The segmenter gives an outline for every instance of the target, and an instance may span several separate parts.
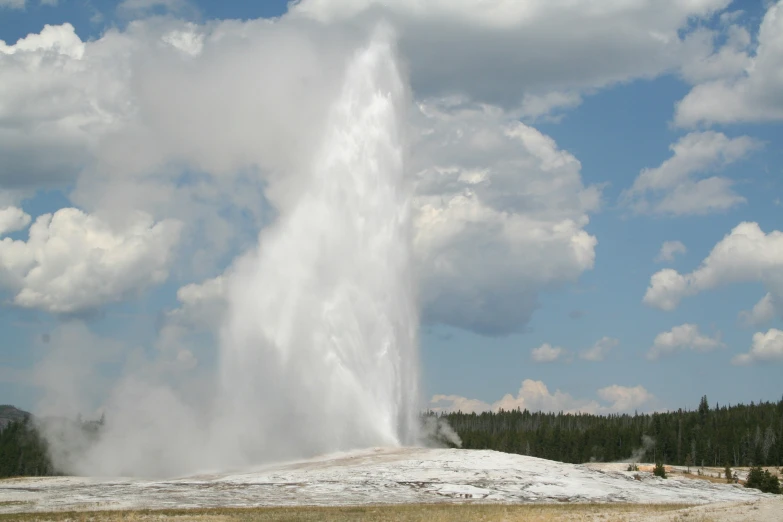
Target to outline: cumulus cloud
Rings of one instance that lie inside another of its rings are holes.
[[[246,247],[272,213],[269,204],[283,205],[303,166],[302,151],[318,136],[320,120],[342,72],[344,56],[356,38],[355,33],[335,31],[302,21],[278,25],[267,20],[213,22],[202,26],[169,19],[130,22],[124,31],[112,29],[96,40],[82,42],[70,24],[50,26],[11,45],[0,43],[0,72],[2,76],[0,118],[5,122],[0,132],[0,181],[6,189],[17,188],[22,196],[42,187],[76,187],[68,196],[75,205],[89,212],[98,212],[111,223],[121,222],[140,209],[158,220],[177,219],[186,224],[185,243],[192,244],[196,276],[225,267],[227,253]]]
[[[581,359],[592,361],[603,361],[610,354],[611,350],[618,346],[620,340],[610,337],[604,337],[599,340],[590,348],[582,351],[579,355]]]
[[[113,229],[98,217],[74,208],[62,208],[55,213],[39,216],[30,228],[28,241],[5,238],[0,242],[0,278],[15,294],[13,301],[17,306],[42,309],[54,313],[74,313],[88,311],[105,303],[119,300],[129,294],[134,294],[151,285],[163,282],[167,277],[181,226],[178,222],[169,220],[156,223],[148,216],[141,214],[120,229]]]
[[[519,409],[533,411],[576,413],[608,413],[625,412],[650,406],[656,401],[655,397],[642,386],[630,387],[614,385],[597,390],[597,394],[604,404],[593,399],[576,398],[558,389],[551,393],[542,381],[525,379],[516,396],[509,394],[491,404],[478,400],[452,395],[434,395],[430,402],[430,409],[437,412],[461,411],[466,413],[475,412]]]
[[[547,363],[554,362],[566,356],[567,352],[561,347],[553,347],[548,343],[544,343],[539,347],[531,350],[531,360],[540,363]]]
[[[717,333],[714,337],[710,337],[701,333],[699,329],[698,325],[686,323],[675,327],[668,331],[659,333],[656,337],[652,346],[648,351],[647,358],[651,360],[656,360],[663,356],[669,355],[681,350],[691,350],[699,352],[708,352],[725,346],[720,339],[720,333]]]
[[[620,200],[637,213],[673,215],[705,214],[725,210],[744,202],[744,198],[732,190],[733,183],[730,179],[716,176],[703,178],[704,174],[738,161],[761,146],[759,142],[747,136],[731,138],[719,132],[708,131],[689,133],[669,147],[674,154],[657,168],[643,169],[631,188],[623,192]]]
[[[692,45],[677,34],[690,17],[706,17],[726,6],[725,0],[701,0],[687,6],[674,1],[665,12],[648,0],[636,0],[623,6],[586,6],[564,13],[548,2],[498,5],[495,10],[467,2],[427,4],[339,3],[300,2],[279,20],[225,21],[200,25],[164,19],[131,22],[124,31],[112,29],[94,41],[82,42],[70,25],[51,26],[12,45],[0,45],[0,71],[13,81],[3,82],[3,120],[22,123],[2,128],[9,146],[0,174],[6,184],[27,187],[76,185],[70,200],[91,214],[97,212],[113,226],[140,209],[157,221],[175,219],[183,223],[181,243],[189,250],[190,278],[213,274],[231,261],[225,257],[246,248],[262,226],[296,197],[298,173],[311,167],[301,163],[321,132],[328,100],[334,96],[344,67],[344,57],[365,32],[374,10],[384,11],[399,30],[402,52],[410,63],[416,101],[411,112],[411,163],[415,174],[415,244],[424,319],[496,336],[522,330],[536,306],[539,292],[574,281],[594,264],[596,239],[585,231],[590,213],[599,207],[600,190],[582,184],[579,161],[548,137],[517,118],[543,118],[553,110],[574,106],[586,91],[637,76],[655,76],[679,64]],[[552,30],[559,34],[557,50],[531,43],[544,38],[551,42]],[[45,95],[51,89],[66,94],[56,98]],[[618,35],[629,44],[617,46]]]
[[[596,239],[584,230],[589,221],[588,213],[598,208],[600,195],[597,188],[583,186],[579,163],[571,154],[558,148],[553,140],[530,126],[511,120],[497,107],[467,103],[461,99],[446,99],[419,104],[415,115],[412,164],[415,173],[414,244],[420,274],[424,319],[493,335],[505,334],[523,329],[536,306],[538,292],[576,279],[594,264]]]
[[[410,64],[415,101],[411,111],[411,164],[415,173],[415,244],[424,319],[498,336],[524,329],[541,292],[575,280],[594,264],[596,238],[585,231],[591,213],[599,207],[600,190],[582,184],[579,162],[547,136],[518,120],[546,118],[554,111],[571,107],[597,88],[639,77],[653,77],[680,66],[686,57],[702,56],[705,50],[680,34],[690,19],[708,17],[726,7],[728,0],[670,1],[664,11],[658,2],[639,0],[611,6],[586,4],[564,11],[551,2],[499,3],[492,8],[468,1],[436,3],[304,0],[291,6],[291,12],[276,20],[224,21],[200,25],[167,19],[138,20],[91,41],[81,41],[71,25],[50,26],[13,44],[0,43],[0,69],[3,73],[1,119],[17,123],[2,128],[0,178],[5,185],[31,190],[43,186],[74,186],[71,202],[116,226],[139,209],[158,221],[174,219],[184,223],[180,243],[188,250],[189,280],[207,276],[223,268],[275,214],[296,198],[298,173],[311,167],[301,163],[321,132],[328,100],[334,96],[345,65],[345,57],[379,13],[397,26],[402,54]],[[176,6],[177,1],[125,0],[129,7]],[[538,45],[542,38],[551,43],[557,34],[555,47]]]
[[[663,243],[659,252],[655,259],[656,262],[673,261],[677,254],[683,254],[687,252],[686,246],[681,241],[667,241]]]
[[[0,84],[0,97],[5,101],[0,107],[0,118],[5,122],[0,131],[0,154],[4,159],[0,166],[0,183],[6,188],[61,187],[71,182],[92,156],[101,136],[120,125],[132,112],[128,87],[127,38],[112,30],[100,39],[89,43],[82,42],[70,23],[57,26],[46,25],[39,34],[31,34],[12,45],[0,40],[0,72],[4,79]]]
[[[170,315],[178,316],[181,320],[190,324],[203,326],[208,325],[216,326],[221,323],[225,311],[226,277],[222,275],[199,283],[188,284],[182,287],[177,291],[177,299],[181,304],[180,308],[173,310]]]
[[[692,85],[742,75],[751,62],[748,52],[752,42],[752,37],[746,28],[733,23],[743,12],[735,12],[724,12],[721,16],[722,27],[717,30],[710,30],[701,28],[688,35],[691,42],[703,46],[704,52],[693,56],[693,61],[686,61],[681,68],[680,72],[683,78]],[[715,49],[715,41],[724,41],[719,48]]]
[[[486,402],[476,399],[469,399],[461,396],[453,395],[434,395],[430,402],[430,410],[437,412],[452,412],[475,413],[479,413],[483,411],[492,411],[492,406]]]
[[[732,359],[732,364],[739,365],[747,365],[766,362],[783,362],[783,331],[773,328],[764,333],[760,332],[754,334],[752,347],[748,353],[740,354]]]
[[[756,222],[743,222],[737,226],[717,244],[696,270],[687,274],[681,274],[672,269],[664,269],[653,275],[644,298],[644,303],[663,310],[674,310],[684,297],[695,295],[701,292],[731,283],[748,282],[762,282],[772,295],[771,302],[778,302],[783,293],[783,233],[776,231],[764,233]]]
[[[301,0],[292,7],[292,13],[331,23],[343,22],[354,23],[381,17],[391,20],[400,30],[400,46],[410,65],[413,88],[422,97],[464,94],[474,99],[515,109],[528,97],[526,104],[534,116],[551,108],[579,104],[579,93],[640,77],[653,77],[679,66],[696,54],[704,56],[705,50],[680,34],[690,20],[705,19],[728,5],[730,0],[698,0],[693,2],[634,0],[617,3],[593,2],[568,3],[537,0],[522,2],[460,0],[424,2],[409,0],[386,2],[379,0]]]
[[[650,403],[654,400],[654,396],[642,386],[628,387],[613,385],[598,390],[596,394],[603,400],[611,405],[606,408],[611,411],[630,411],[644,406]]]
[[[767,293],[759,302],[757,302],[751,310],[740,312],[739,317],[742,323],[746,326],[758,326],[767,323],[773,319],[778,313],[779,306],[771,293]]]
[[[558,148],[554,140],[529,126],[512,119],[501,108],[470,103],[461,98],[421,101],[413,107],[411,130],[412,169],[414,173],[414,241],[424,321],[468,329],[490,335],[501,335],[523,330],[536,306],[539,292],[573,281],[593,266],[597,239],[585,231],[590,213],[599,207],[600,193],[597,188],[583,185],[578,159]]]
[[[8,207],[0,209],[0,236],[26,228],[31,223],[31,217],[21,209],[14,207]]]
[[[750,39],[739,29],[735,29],[735,34],[717,54],[713,55],[704,66],[718,69],[705,77],[718,76],[696,85],[676,106],[675,123],[681,126],[694,126],[700,124],[724,124],[751,121],[783,121],[783,80],[779,73],[783,65],[783,0],[769,6],[760,26],[757,38],[758,44],[753,55],[747,50]],[[697,75],[705,76],[701,67]]]
[[[201,282],[185,285],[177,291],[178,308],[164,312],[156,344],[157,348],[162,352],[173,354],[180,365],[187,368],[193,368],[199,363],[193,352],[193,348],[205,343],[214,342],[214,336],[225,319],[228,305],[226,292],[228,275],[221,275]]]

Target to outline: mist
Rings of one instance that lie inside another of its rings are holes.
[[[379,25],[368,39],[346,53],[332,97],[324,96],[316,117],[297,150],[276,151],[274,174],[265,178],[278,217],[260,232],[257,245],[234,262],[226,277],[227,307],[221,323],[216,368],[185,377],[177,368],[190,362],[184,350],[152,362],[143,357],[126,366],[117,383],[106,387],[100,404],[83,402],[62,408],[58,383],[72,388],[90,380],[87,366],[79,366],[79,382],[74,382],[66,372],[58,376],[51,362],[45,367],[52,378],[39,410],[54,415],[83,411],[103,411],[106,420],[94,440],[60,422],[43,422],[55,465],[64,472],[98,476],[173,476],[201,471],[235,468],[362,447],[409,445],[419,441],[418,309],[411,249],[411,185],[407,177],[406,111],[410,104],[407,79],[401,69],[391,29]]]

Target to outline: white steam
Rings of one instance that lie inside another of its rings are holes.
[[[323,142],[313,158],[303,191],[282,216],[278,224],[261,235],[258,252],[241,261],[229,291],[229,317],[222,333],[222,363],[220,379],[221,435],[242,454],[258,458],[320,452],[355,447],[412,442],[417,418],[417,314],[411,266],[410,202],[408,186],[403,178],[405,149],[403,141],[405,91],[388,38],[380,36],[357,55],[349,67],[342,92],[330,112]]]
[[[647,435],[643,435],[641,439],[642,446],[633,450],[631,457],[625,460],[621,461],[622,462],[636,463],[643,462],[645,455],[649,452],[654,448],[656,443],[654,438]]]
[[[351,448],[415,443],[418,436],[418,321],[411,249],[410,186],[405,178],[407,90],[389,31],[378,29],[368,45],[356,52],[348,61],[342,89],[331,104],[320,142],[313,150],[304,148],[295,164],[306,165],[305,172],[291,172],[296,188],[286,185],[287,197],[280,200],[277,221],[261,233],[257,249],[237,261],[227,282],[229,307],[222,331],[217,374],[204,374],[196,384],[176,380],[176,358],[165,374],[141,362],[112,389],[103,405],[106,417],[97,440],[83,441],[60,424],[50,436],[55,464],[70,472],[95,475],[175,475],[210,469],[245,466],[267,461],[308,456]]]
[[[446,445],[445,443],[449,443],[457,447],[462,447],[462,441],[457,432],[451,427],[446,418],[433,415],[425,415],[422,420],[421,437],[428,446],[440,447]]]

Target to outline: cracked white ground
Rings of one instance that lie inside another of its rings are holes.
[[[225,472],[170,479],[55,477],[0,480],[0,512],[111,509],[141,509],[270,506],[382,504],[450,502],[484,502],[529,503],[539,502],[670,503],[702,504],[756,500],[774,497],[738,485],[722,484],[674,476],[665,480],[644,472],[624,472],[625,465],[572,465],[530,457],[490,451],[412,448],[363,450],[233,472]]]

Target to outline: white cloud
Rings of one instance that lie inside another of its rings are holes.
[[[618,346],[620,340],[608,337],[603,337],[594,344],[591,348],[584,350],[579,354],[580,358],[590,361],[603,361],[608,356],[612,349]]]
[[[99,212],[109,223],[121,222],[139,210],[149,213],[157,221],[174,218],[186,224],[183,241],[190,250],[191,271],[185,277],[201,277],[225,266],[227,253],[248,245],[270,213],[268,200],[280,205],[303,166],[297,163],[320,130],[318,122],[341,74],[341,60],[350,47],[351,38],[304,24],[272,24],[267,20],[248,22],[216,22],[201,26],[164,18],[129,23],[125,31],[108,30],[101,38],[82,43],[71,25],[48,26],[12,45],[0,44],[0,99],[0,118],[5,122],[0,131],[0,185],[20,192],[2,203],[12,204],[41,187],[76,186],[69,196],[73,204],[91,213]]]
[[[0,171],[2,181],[26,187],[76,185],[70,199],[89,213],[98,213],[113,225],[140,209],[157,221],[174,218],[186,224],[182,238],[192,267],[186,278],[204,277],[224,267],[226,254],[245,247],[263,224],[264,207],[284,208],[296,193],[298,173],[311,166],[302,164],[320,133],[328,101],[336,94],[347,54],[363,36],[367,4],[301,2],[277,21],[217,22],[201,25],[158,19],[130,23],[124,31],[110,30],[97,40],[82,43],[70,25],[54,26],[4,49],[0,70],[9,81],[0,86],[5,120],[23,123],[4,128],[9,148]],[[523,330],[542,291],[574,281],[594,264],[596,238],[586,232],[590,213],[599,208],[600,190],[582,184],[579,162],[547,136],[517,120],[520,115],[539,119],[558,107],[572,107],[589,90],[633,77],[657,75],[680,63],[692,45],[677,35],[690,17],[703,17],[726,6],[726,0],[703,0],[687,5],[672,1],[668,11],[648,0],[636,0],[624,6],[586,5],[565,13],[548,2],[498,5],[493,11],[469,2],[420,5],[408,2],[386,7],[399,30],[404,58],[412,61],[416,104],[412,113],[412,164],[416,177],[415,242],[425,320],[497,335]],[[552,42],[552,25],[562,28],[556,49],[534,44],[542,39]],[[325,26],[310,19],[344,20],[348,25]],[[423,40],[437,34],[454,38],[431,45]],[[194,182],[182,180],[183,169],[201,176]],[[232,226],[246,213],[253,217],[244,227]],[[45,94],[51,89],[66,94],[56,99]],[[530,40],[530,45],[512,45],[516,39]],[[490,105],[471,102],[471,98],[496,102]],[[565,58],[576,67],[556,64]],[[478,53],[460,53],[460,45]],[[479,75],[473,68],[492,68]],[[237,178],[257,180],[257,186]]]
[[[492,406],[485,402],[475,399],[470,399],[455,395],[434,395],[431,400],[429,408],[434,411],[439,412],[449,412],[478,413],[484,411],[488,411],[492,410]]]
[[[771,293],[767,293],[760,301],[756,303],[750,311],[744,311],[740,312],[739,317],[742,322],[745,326],[759,326],[769,322],[778,314],[777,312],[778,306]]]
[[[546,0],[510,1],[443,0],[423,2],[416,0],[385,2],[381,0],[303,0],[292,6],[292,12],[329,23],[343,22],[356,23],[383,17],[399,28],[403,53],[409,61],[414,89],[422,97],[464,94],[474,99],[516,109],[527,95],[546,101],[534,103],[538,113],[548,105],[554,107],[578,103],[578,93],[639,77],[650,78],[696,60],[694,53],[703,56],[710,51],[694,45],[680,34],[691,20],[706,19],[729,4],[729,0],[698,0],[687,2],[672,0],[647,0],[567,2]],[[566,104],[553,100],[552,92],[568,93]]]
[[[73,208],[64,208],[53,214],[40,215],[30,228],[28,241],[4,239],[0,243],[0,281],[5,281],[15,294],[13,301],[19,307],[42,309],[54,313],[74,313],[89,310],[108,302],[118,301],[151,285],[161,283],[166,279],[173,256],[172,251],[178,240],[181,225],[174,221],[153,222],[148,216],[140,215],[120,229],[115,230],[98,217]]]
[[[23,61],[2,63],[16,79],[4,85],[8,121],[33,121],[36,106],[37,129],[56,128],[56,145],[22,127],[5,129],[14,136],[8,140],[21,163],[0,174],[10,185],[66,184],[76,182],[70,200],[88,212],[99,212],[113,225],[140,209],[158,220],[173,218],[186,224],[182,242],[196,253],[188,256],[198,277],[217,271],[221,257],[256,235],[266,207],[284,208],[297,191],[297,173],[311,167],[302,163],[318,137],[327,106],[339,83],[345,54],[354,46],[353,33],[318,27],[297,18],[276,22],[221,22],[205,26],[158,20],[131,23],[125,32],[110,31],[97,41],[81,42],[69,25],[47,28],[39,35],[31,35],[3,56]],[[522,330],[536,305],[538,292],[575,280],[593,266],[596,240],[585,231],[589,213],[599,208],[599,190],[582,184],[579,162],[551,139],[499,108],[454,98],[420,101],[412,112],[412,165],[416,174],[415,239],[426,319],[495,335]],[[65,94],[66,105],[57,106],[36,87],[45,83]],[[204,175],[182,182],[184,168]],[[254,217],[244,229],[236,225],[244,214]],[[477,238],[485,248],[473,248]]]
[[[655,259],[656,262],[673,261],[677,254],[683,254],[687,252],[687,249],[683,243],[679,241],[667,241],[663,243],[659,252]]]
[[[760,26],[757,39],[758,44],[753,55],[745,52],[747,37],[740,33],[717,54],[711,57],[707,65],[714,63],[720,72],[705,77],[729,75],[697,84],[676,106],[675,123],[681,126],[694,126],[701,123],[712,124],[723,124],[747,121],[783,121],[783,77],[778,73],[783,67],[783,0],[769,7]]]
[[[701,333],[697,324],[685,324],[674,327],[669,331],[659,333],[656,337],[652,346],[647,354],[647,358],[651,360],[656,360],[662,356],[669,355],[679,350],[692,350],[700,352],[708,352],[724,346],[720,339],[720,332],[714,337],[710,337]]]
[[[754,334],[752,347],[748,353],[740,354],[733,358],[732,363],[736,365],[746,365],[767,362],[783,362],[783,331],[773,328],[764,333],[760,332]]]
[[[0,165],[0,183],[6,188],[60,187],[72,181],[91,156],[100,138],[128,116],[130,96],[127,91],[126,43],[121,35],[111,31],[99,40],[88,44],[81,41],[69,23],[58,26],[46,25],[40,34],[31,34],[10,46],[0,40],[0,73],[4,79],[0,84],[0,97],[4,102],[0,107],[0,118],[5,122],[0,131],[0,155],[5,159]]]
[[[569,153],[559,149],[551,138],[528,126],[510,119],[497,107],[474,105],[458,99],[420,103],[414,124],[413,167],[416,177],[414,209],[415,215],[414,245],[419,267],[425,319],[488,334],[503,334],[523,329],[536,305],[538,292],[576,279],[594,264],[596,239],[584,230],[589,221],[588,214],[599,206],[599,191],[594,187],[585,187],[581,179],[579,162]]]
[[[755,222],[743,222],[736,227],[717,244],[702,262],[699,268],[688,274],[681,274],[671,269],[664,269],[653,275],[644,298],[644,303],[665,310],[672,310],[677,307],[682,298],[724,285],[741,282],[760,282],[764,284],[776,302],[783,296],[783,233],[776,231],[765,234]]]
[[[600,389],[596,392],[605,404],[592,399],[576,398],[558,389],[553,394],[543,382],[525,379],[516,396],[508,394],[492,404],[477,400],[454,395],[434,395],[430,402],[430,409],[437,412],[461,411],[466,413],[486,411],[511,410],[517,409],[533,411],[577,413],[605,413],[628,412],[633,410],[651,406],[657,399],[642,386],[630,387],[614,385]]]
[[[25,7],[26,0],[0,0],[0,8],[21,9]]]
[[[246,248],[272,207],[284,208],[296,194],[298,172],[322,129],[324,113],[339,84],[346,56],[363,35],[367,2],[326,4],[304,1],[292,8],[294,12],[275,21],[227,21],[198,25],[159,19],[130,23],[125,31],[109,30],[99,39],[82,43],[70,25],[51,27],[14,45],[1,47],[0,70],[10,81],[1,85],[3,119],[23,123],[5,128],[9,160],[0,165],[0,180],[29,188],[75,184],[71,201],[88,212],[101,214],[112,226],[141,209],[157,221],[174,218],[185,224],[182,241],[192,252],[190,278],[204,277],[224,267],[227,253]],[[599,208],[600,190],[583,185],[578,161],[549,137],[517,120],[520,115],[540,119],[555,109],[573,106],[589,90],[638,76],[654,76],[679,65],[692,46],[677,34],[690,17],[704,17],[726,6],[727,0],[673,1],[667,10],[648,0],[634,0],[623,6],[586,5],[565,13],[548,2],[498,5],[494,10],[468,2],[419,5],[408,2],[386,6],[399,30],[404,58],[412,61],[416,103],[412,112],[412,168],[416,172],[415,243],[425,320],[497,335],[522,330],[536,307],[539,293],[576,280],[594,264],[596,239],[586,231],[590,213]],[[552,27],[559,27],[556,50],[534,43],[552,40]],[[311,22],[311,17],[348,23],[333,27]],[[245,213],[254,217],[245,227],[232,226]],[[423,40],[438,34],[451,37],[431,45]],[[66,94],[56,99],[46,95],[49,89]],[[531,44],[509,46],[519,38]],[[460,53],[461,45],[477,53]],[[473,68],[491,68],[480,75]],[[496,105],[471,102],[488,99]],[[257,180],[257,186],[237,178]]]
[[[557,361],[566,355],[566,351],[560,347],[553,347],[548,343],[544,343],[539,347],[531,350],[531,360],[540,363],[548,363]]]
[[[526,93],[523,98],[518,112],[520,117],[527,120],[549,119],[556,122],[560,118],[550,116],[554,111],[576,107],[581,104],[582,98],[578,93],[570,92],[551,91],[541,95],[537,95]]]
[[[598,390],[597,393],[600,398],[611,405],[604,409],[611,411],[623,411],[627,412],[648,405],[655,400],[655,397],[642,386],[628,387],[613,385]]]
[[[751,45],[751,36],[746,28],[733,24],[729,24],[720,31],[701,29],[689,35],[689,39],[694,43],[698,42],[704,49],[704,53],[693,55],[693,61],[684,63],[680,71],[684,79],[690,83],[695,84],[737,76],[743,73],[750,64],[751,60],[747,53]],[[717,51],[713,51],[715,40],[724,39],[724,43]]]
[[[21,209],[14,207],[8,207],[0,209],[0,236],[13,232],[21,230],[27,227],[31,221],[31,217]]]
[[[172,312],[188,323],[201,326],[210,325],[216,326],[222,322],[222,317],[225,311],[226,276],[218,276],[198,284],[189,284],[180,288],[177,292],[177,299],[181,303],[181,307]]]
[[[191,350],[198,345],[208,345],[216,340],[215,336],[226,315],[227,307],[227,298],[226,293],[228,276],[222,275],[204,281],[183,286],[176,292],[180,306],[166,312],[162,318],[163,322],[159,331],[156,343],[157,348],[162,352],[174,354],[180,363],[187,366],[194,366],[198,362]]]
[[[620,200],[638,213],[664,214],[673,215],[704,214],[725,210],[746,201],[743,197],[732,190],[732,180],[720,177],[708,177],[699,179],[698,174],[704,174],[738,161],[762,145],[748,136],[729,138],[722,133],[707,131],[689,133],[669,147],[674,154],[657,168],[643,169],[631,188],[623,192]]]

